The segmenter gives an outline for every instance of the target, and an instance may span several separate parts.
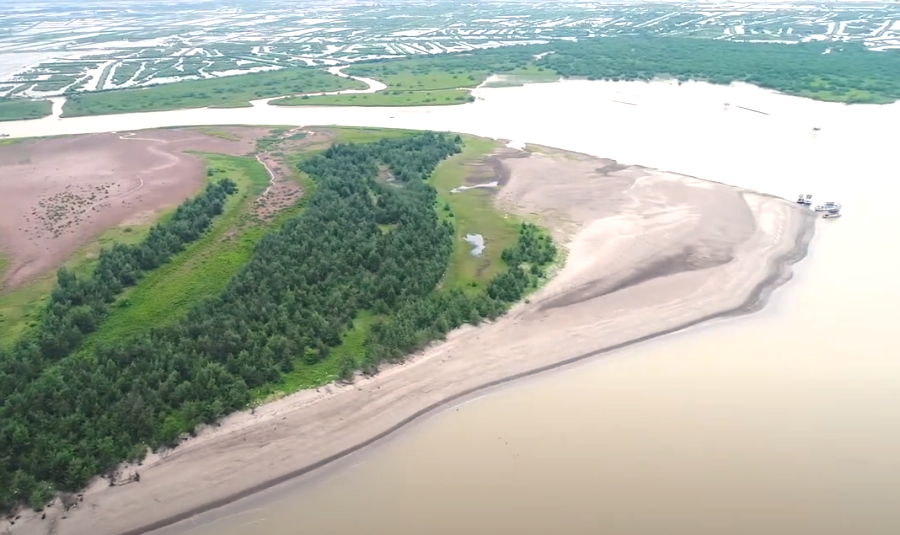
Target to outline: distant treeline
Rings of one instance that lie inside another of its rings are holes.
[[[146,448],[174,444],[183,433],[249,404],[252,389],[275,383],[294,368],[313,365],[328,357],[361,312],[376,316],[361,355],[343,355],[338,374],[348,380],[357,368],[373,374],[383,361],[394,361],[463,323],[496,317],[535,285],[557,252],[548,237],[536,226],[522,225],[518,244],[503,255],[510,269],[496,278],[483,293],[444,292],[440,288],[453,247],[453,227],[437,217],[435,190],[425,181],[440,161],[460,150],[461,139],[444,135],[423,134],[363,144],[340,144],[302,162],[299,168],[317,183],[302,213],[259,241],[250,259],[221,294],[199,304],[176,323],[66,356],[57,350],[33,365],[16,353],[3,355],[3,400],[0,415],[0,511],[22,501],[41,508],[54,488],[73,490],[123,460],[140,457]],[[110,295],[98,289],[79,290],[79,281],[62,271],[54,303],[76,301],[71,295],[100,294],[89,302],[106,302]],[[135,278],[137,270],[150,267],[158,256],[134,254],[126,264],[135,270],[118,269],[108,278],[112,291]],[[94,315],[80,300],[63,308],[74,309],[89,330]],[[62,314],[63,331],[79,336],[82,324]],[[386,168],[395,180],[379,182],[379,173]]]
[[[7,121],[34,119],[40,118],[52,114],[52,103],[48,100],[29,100],[18,98],[8,98],[4,97],[0,99],[0,122]]]
[[[568,77],[618,81],[649,80],[656,78],[702,81],[718,84],[744,82],[794,95],[829,101],[852,103],[888,103],[900,99],[900,51],[868,51],[863,44],[816,42],[791,44],[730,41],[700,38],[658,37],[654,38],[621,36],[584,39],[577,42],[559,41],[541,45],[513,46],[455,54],[437,55],[426,58],[386,60],[371,63],[408,67],[407,72],[424,77],[433,76],[433,71],[484,73],[503,73],[534,66]]]
[[[538,59],[537,64],[553,70],[563,76],[603,80],[650,80],[658,77],[726,84],[738,81],[791,94],[823,100],[853,103],[886,103],[900,99],[900,52],[891,50],[875,52],[866,50],[863,44],[814,42],[793,44],[767,43],[750,43],[694,38],[640,38],[618,37],[587,40],[578,43],[564,42],[548,45],[548,49],[555,52]]]

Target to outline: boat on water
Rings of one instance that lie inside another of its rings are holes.
[[[822,217],[825,219],[833,218],[837,218],[841,217],[841,215],[840,211],[830,211],[825,213]]]
[[[841,207],[840,203],[832,202],[825,202],[815,206],[813,209],[818,212],[829,212],[833,210],[840,211]]]

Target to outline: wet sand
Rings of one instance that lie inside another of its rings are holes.
[[[139,467],[141,482],[115,488],[100,480],[84,495],[84,502],[60,524],[59,535],[90,533],[96,535],[139,534],[174,523],[297,476],[367,446],[421,416],[483,389],[569,364],[724,315],[747,313],[764,304],[771,290],[791,277],[791,265],[805,255],[814,227],[814,214],[782,199],[700,179],[539,147],[529,157],[503,160],[510,177],[497,196],[497,204],[505,210],[540,219],[568,249],[565,265],[548,285],[496,323],[460,329],[408,362],[348,386],[335,386],[300,393],[225,419],[220,427],[207,429],[165,457],[151,456]],[[42,533],[47,524],[22,518],[15,534]]]

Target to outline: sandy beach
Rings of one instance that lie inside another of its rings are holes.
[[[497,207],[547,225],[567,251],[565,264],[546,286],[497,322],[458,330],[403,365],[387,369],[373,378],[360,378],[353,384],[302,392],[229,417],[164,455],[151,455],[138,467],[125,467],[124,476],[138,469],[141,482],[111,487],[106,480],[98,480],[83,494],[83,501],[58,523],[58,535],[135,535],[173,524],[312,470],[373,443],[427,413],[486,388],[588,358],[720,316],[750,312],[764,304],[770,291],[790,278],[792,264],[804,256],[814,230],[814,213],[783,199],[691,177],[543,147],[529,146],[530,156],[501,159],[510,177],[496,195]],[[24,513],[13,529],[13,534],[46,534],[49,519],[60,512],[58,504],[47,510],[48,521]]]

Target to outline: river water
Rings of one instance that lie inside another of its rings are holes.
[[[751,316],[721,320],[610,354],[604,358],[507,387],[416,424],[398,436],[306,480],[295,481],[233,505],[163,532],[203,535],[296,534],[550,534],[892,534],[900,533],[900,356],[890,333],[900,326],[900,222],[892,210],[898,189],[895,126],[900,106],[851,107],[786,97],[749,87],[589,82],[562,83],[477,91],[482,100],[463,107],[408,109],[282,109],[204,110],[6,124],[1,128],[13,135],[45,135],[195,124],[335,124],[449,130],[549,145],[693,175],[792,198],[801,191],[844,203],[844,218],[819,221],[808,259],[795,266],[795,278],[774,294],[768,308]],[[770,114],[741,110],[738,105]]]

